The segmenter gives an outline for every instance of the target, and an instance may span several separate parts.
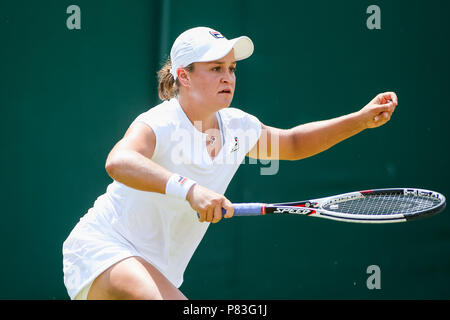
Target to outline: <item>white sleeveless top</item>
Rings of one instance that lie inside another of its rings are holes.
[[[196,212],[192,209],[187,201],[173,198],[162,194],[136,190],[114,180],[107,188],[106,193],[99,197],[85,216],[80,221],[63,244],[64,283],[72,300],[81,289],[114,263],[132,255],[142,257],[154,265],[160,271],[177,287],[181,286],[184,272],[193,254],[208,228],[209,223],[199,222]],[[194,180],[199,184],[220,194],[224,194],[232,178],[247,154],[259,139],[261,132],[261,124],[257,118],[236,108],[225,108],[216,113],[222,135],[222,148],[213,160],[206,150],[206,135],[194,127],[175,98],[160,104],[137,117],[135,121],[142,122],[151,127],[156,137],[156,144],[152,160],[168,170]]]

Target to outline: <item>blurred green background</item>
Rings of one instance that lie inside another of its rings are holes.
[[[42,0],[36,1],[0,0],[0,74],[2,201],[0,232],[0,299],[69,299],[63,283],[62,262],[62,243],[77,222],[111,181],[103,168],[107,154],[136,116],[158,103],[156,73],[169,53],[171,45],[179,33],[194,26],[210,26],[230,38],[247,34],[255,43],[255,53],[251,58],[238,64],[236,93],[233,105],[255,115],[265,124],[282,128],[338,116],[358,110],[380,92],[395,91],[399,98],[399,106],[390,123],[380,129],[368,130],[312,158],[294,162],[280,162],[277,175],[262,175],[261,170],[270,164],[243,164],[225,194],[234,202],[282,202],[313,198],[362,189],[403,186],[428,188],[450,195],[448,163],[450,58],[448,14],[450,2],[442,0],[414,1],[321,0],[279,1],[233,0],[215,3],[210,1],[102,0]],[[211,226],[187,269],[181,290],[190,299],[448,299],[450,295],[450,217],[448,210],[437,216],[417,222],[388,225],[364,225],[293,216],[231,219]],[[66,8],[73,4],[81,8],[81,30],[68,30]],[[381,9],[381,30],[368,30],[366,8],[375,4]],[[378,265],[381,271],[381,290],[369,290],[366,285],[369,265]]]

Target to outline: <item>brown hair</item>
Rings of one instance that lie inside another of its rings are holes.
[[[158,95],[161,100],[168,100],[178,95],[179,89],[179,81],[174,79],[173,75],[170,72],[172,65],[170,58],[168,58],[163,67],[157,72],[158,78]],[[194,69],[194,63],[190,63],[185,69],[191,73]]]

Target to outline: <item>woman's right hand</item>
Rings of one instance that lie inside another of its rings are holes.
[[[234,213],[234,209],[232,204],[226,197],[206,188],[201,186],[202,185],[195,184],[189,191],[186,197],[186,199],[190,204],[193,209],[199,214],[199,222],[209,222],[216,223],[220,221],[223,217],[227,218],[231,218]],[[222,209],[223,207],[226,211],[226,214],[223,216]]]

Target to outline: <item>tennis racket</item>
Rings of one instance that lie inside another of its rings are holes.
[[[366,223],[383,223],[404,222],[433,215],[442,212],[446,205],[445,197],[441,194],[437,192],[428,190],[411,188],[392,188],[388,189],[378,189],[347,193],[318,199],[296,202],[270,204],[262,203],[237,203],[233,204],[234,210],[234,216],[249,216],[273,214],[293,214],[325,218],[335,220],[347,222]]]

